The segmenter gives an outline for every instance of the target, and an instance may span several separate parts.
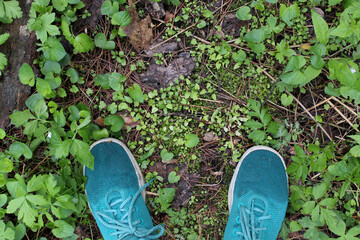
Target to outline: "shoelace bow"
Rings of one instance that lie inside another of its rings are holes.
[[[251,204],[251,208],[249,209],[243,206],[240,206],[239,213],[240,213],[239,217],[236,218],[236,223],[240,224],[241,230],[239,230],[235,229],[235,233],[240,236],[241,236],[246,240],[261,240],[258,237],[260,233],[260,231],[264,231],[267,230],[267,227],[260,227],[260,225],[261,221],[269,219],[273,216],[269,215],[264,215],[264,210],[261,209],[255,206],[255,199],[253,199]],[[257,214],[261,214],[261,216],[254,216]]]
[[[142,191],[152,182],[150,181],[142,187],[135,193],[133,197],[131,196],[125,199],[120,198],[113,202],[109,203],[109,209],[105,209],[101,211],[97,211],[96,214],[101,223],[107,227],[115,231],[109,235],[116,236],[119,240],[123,239],[128,236],[137,236],[140,240],[145,239],[157,239],[163,234],[164,230],[163,226],[158,225],[150,229],[137,228],[139,227],[135,226],[142,222],[139,220],[133,221],[132,217],[132,213],[135,211],[134,206],[136,199],[140,196]],[[123,214],[120,219],[116,219],[111,217],[119,214]],[[130,202],[129,208],[126,208],[126,205]],[[120,205],[117,207],[115,206]]]

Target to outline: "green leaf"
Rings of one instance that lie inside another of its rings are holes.
[[[97,75],[94,79],[95,86],[103,86],[101,87],[105,89],[109,89],[111,88],[109,82],[109,74],[102,75],[104,74],[101,74]]]
[[[315,201],[307,201],[302,207],[301,213],[305,215],[307,215],[311,213],[315,207]]]
[[[242,7],[236,12],[236,16],[238,19],[246,21],[246,20],[250,20],[252,17],[252,16],[250,13],[249,15],[250,9],[248,6],[244,6]]]
[[[290,223],[290,231],[292,232],[296,232],[301,230],[302,228],[302,227],[297,221],[293,221],[291,222]]]
[[[44,206],[49,205],[49,202],[43,197],[45,196],[39,195],[35,195],[29,194],[26,196],[26,200],[27,200],[33,204],[39,206]]]
[[[104,119],[104,124],[106,125],[110,125],[111,127],[111,131],[113,132],[117,132],[121,130],[124,124],[125,123],[123,118],[121,116],[115,115],[111,115],[105,118]]]
[[[25,124],[26,123],[31,119],[32,119],[36,118],[31,114],[29,109],[22,111],[16,111],[12,113],[9,117],[11,120],[12,124],[13,124],[18,127]]]
[[[0,51],[0,70],[5,70],[4,69],[7,64],[8,64],[6,56],[2,53]],[[1,75],[1,71],[0,72],[0,77]]]
[[[41,69],[41,72],[45,75],[54,74],[60,74],[61,70],[61,66],[58,62],[54,61],[46,61]]]
[[[350,137],[354,140],[355,140],[357,144],[360,144],[360,135],[349,135],[349,137]]]
[[[288,7],[285,6],[287,5],[281,4],[280,9],[280,18],[289,26],[293,25],[292,24],[292,20],[300,15],[300,10],[297,4],[295,3]]]
[[[321,214],[323,215],[327,225],[328,225],[329,230],[339,236],[343,236],[345,235],[346,225],[345,223],[337,213],[331,210],[326,209],[322,208],[321,210]]]
[[[64,48],[60,42],[54,37],[50,37],[43,45],[39,50],[41,49],[43,52],[45,59],[47,60],[59,62],[61,59],[65,57],[66,53],[65,49]]]
[[[13,240],[22,240],[24,237],[26,233],[26,229],[25,225],[20,223],[21,224],[18,224],[15,228],[15,239]]]
[[[328,187],[326,183],[325,182],[321,182],[323,183],[317,184],[313,187],[312,193],[314,197],[315,201],[316,200],[322,197],[326,194]]]
[[[169,161],[173,159],[174,155],[173,153],[167,151],[167,149],[163,149],[160,154],[163,162],[165,162]]]
[[[109,77],[109,84],[112,89],[116,91],[121,91],[119,90],[123,89],[123,82],[127,81],[126,80],[126,76],[115,72],[113,73],[111,73]]]
[[[322,69],[325,64],[325,62],[322,58],[322,57],[318,55],[313,55],[315,56],[311,56],[311,65],[315,68],[320,70],[321,69]]]
[[[113,41],[107,41],[104,33],[98,33],[95,37],[95,46],[103,49],[107,49],[111,50],[115,48],[115,42]]]
[[[19,157],[23,155],[26,159],[31,159],[32,157],[32,152],[29,148],[28,146],[23,143],[19,142],[15,142],[10,146],[9,151],[9,153],[13,156],[14,156],[15,159],[19,159]]]
[[[336,163],[328,167],[328,171],[334,176],[344,177],[347,174],[351,171],[350,167],[347,165],[346,161],[342,160],[342,161]]]
[[[94,49],[94,45],[95,46],[93,41],[87,34],[83,33],[82,33],[77,36],[76,36],[74,40],[74,44],[73,44],[75,49],[80,52],[83,53],[89,52],[89,51]]]
[[[111,0],[108,0],[104,1],[101,7],[101,14],[104,15],[112,16],[115,13],[119,11],[119,3],[115,1],[113,3]]]
[[[312,21],[314,26],[315,33],[318,40],[321,44],[325,45],[328,43],[330,34],[329,32],[329,28],[326,22],[318,13],[313,10],[311,10]]]
[[[174,6],[178,6],[182,3],[178,0],[170,0],[170,1]]]
[[[119,27],[124,27],[130,24],[131,23],[131,19],[130,15],[128,11],[122,11],[114,13],[111,20],[111,24],[121,26]]]
[[[15,234],[14,230],[10,228],[5,225],[4,221],[1,220],[0,223],[0,239],[5,240],[14,240],[15,236]]]
[[[202,20],[197,24],[197,28],[201,29],[205,27],[206,27],[207,23],[203,20]]]
[[[247,136],[251,139],[256,143],[260,143],[265,140],[266,136],[266,133],[264,131],[258,130],[254,130],[256,131],[253,131]]]
[[[0,208],[4,206],[7,202],[8,198],[6,194],[0,194]]]
[[[242,50],[237,51],[239,52],[235,52],[232,54],[232,58],[237,62],[240,63],[246,60],[246,53]]]
[[[266,38],[265,32],[261,29],[256,29],[249,32],[244,36],[244,40],[251,43],[259,43],[265,40]]]
[[[184,136],[186,137],[184,138],[188,141],[185,142],[185,146],[189,148],[192,148],[196,146],[199,142],[199,137],[198,139],[197,135],[193,134],[188,134]]]
[[[173,188],[161,188],[163,189],[159,189],[158,192],[159,197],[158,198],[158,202],[160,203],[163,210],[167,209],[170,205],[169,203],[172,202],[173,199],[175,195],[175,189]]]
[[[344,0],[329,0],[329,6],[333,6],[338,4],[342,2]]]
[[[202,13],[205,18],[213,18],[214,17],[213,12],[206,9],[207,10],[203,10]]]
[[[53,36],[60,35],[60,32],[57,26],[50,24],[55,21],[55,13],[45,13],[39,17],[35,19],[30,19],[28,25],[30,30],[32,30],[36,31],[36,35],[39,40],[43,43],[47,42],[48,36],[48,35]]]
[[[27,192],[31,192],[38,191],[44,187],[44,182],[43,184],[44,179],[43,177],[34,175],[29,181],[27,184]]]
[[[265,126],[261,123],[257,121],[251,120],[249,120],[244,123],[245,126],[251,128],[249,129],[253,130],[259,129]]]
[[[144,96],[140,87],[138,84],[134,84],[133,86],[129,87],[128,91],[131,98],[138,102],[143,103],[144,101]]]
[[[346,235],[346,239],[352,240],[359,239],[355,237],[358,236],[360,233],[360,227],[358,226],[354,226],[356,227],[353,227],[348,231]],[[351,238],[352,237],[354,238]]]
[[[20,67],[19,72],[19,78],[22,84],[32,86],[30,87],[34,86],[35,82],[35,76],[33,71],[29,64],[25,63]]]
[[[91,169],[93,169],[94,165],[94,158],[90,151],[90,148],[88,144],[83,141],[77,139],[73,139],[70,148],[70,153],[74,156],[76,156],[77,160],[82,164],[86,166]]]
[[[273,4],[275,4],[280,0],[266,0],[266,2]]]
[[[52,0],[53,5],[56,10],[61,12],[64,11],[68,4],[68,1],[66,0]]]
[[[177,175],[175,171],[171,171],[169,174],[168,179],[169,183],[176,183],[180,180],[180,176]]]
[[[22,219],[25,224],[29,226],[33,225],[35,221],[37,216],[38,216],[38,212],[34,209],[32,207],[28,202],[29,201],[25,200],[22,205],[19,211],[18,215],[18,219]]]
[[[8,33],[3,33],[5,34],[1,34],[0,37],[0,45],[4,44],[6,41],[10,36],[10,34]]]
[[[6,134],[6,132],[4,130],[0,128],[0,140],[5,138]]]
[[[303,84],[307,83],[307,78],[305,74],[298,70],[293,72],[282,74],[280,78],[284,83],[292,85],[296,85]]]
[[[6,158],[0,160],[0,173],[8,173],[12,171],[13,169],[13,163],[10,159]]]
[[[306,63],[306,61],[304,57],[295,55],[291,57],[285,69],[284,68],[284,72],[288,72],[296,70],[300,70]]]
[[[317,55],[321,57],[325,55],[327,50],[326,48],[327,47],[322,44],[317,44],[315,46],[314,44],[311,48],[311,51],[316,55]]]
[[[352,147],[349,152],[350,152],[351,155],[358,158],[359,156],[360,158],[360,145],[358,145],[353,147]]]
[[[2,3],[4,6],[5,11],[5,15],[2,15],[0,10],[0,18],[4,18],[6,17],[10,19],[20,18],[22,17],[22,13],[21,9],[19,5],[19,2],[14,0],[9,0],[11,1],[2,1]]]
[[[36,88],[39,94],[45,97],[47,97],[51,92],[52,94],[52,90],[50,85],[48,81],[43,79],[37,78],[36,84]]]
[[[94,131],[93,133],[93,137],[95,140],[99,140],[105,138],[106,138],[110,135],[109,134],[106,128],[103,129],[99,131]]]
[[[69,68],[66,72],[66,76],[70,77],[70,82],[73,83],[73,84],[78,82],[79,80],[79,75],[77,71],[73,68]]]
[[[293,97],[292,95],[288,95],[284,93],[281,95],[281,102],[283,106],[287,106],[291,105],[291,104],[293,101]]]
[[[26,185],[24,179],[20,177],[21,176],[17,174],[16,177],[16,179],[8,179],[6,186],[8,191],[12,197],[18,199],[25,196],[27,193],[26,189]],[[14,212],[16,210],[15,208]],[[9,206],[8,207],[9,209]]]

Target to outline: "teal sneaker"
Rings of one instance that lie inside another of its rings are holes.
[[[84,167],[84,174],[87,178],[86,193],[89,202],[89,206],[91,210],[103,236],[104,240],[116,240],[120,239],[129,240],[134,240],[157,239],[163,234],[164,230],[163,226],[159,225],[154,227],[151,217],[145,203],[145,192],[143,191],[150,183],[144,184],[144,179],[137,163],[130,151],[123,143],[116,139],[107,138],[98,141],[90,146],[91,152],[94,157],[94,171]]]
[[[238,163],[230,184],[228,196],[228,201],[230,213],[228,222],[225,230],[224,239],[229,240],[241,239],[246,240],[275,240],[277,237],[284,219],[288,202],[288,180],[285,163],[280,155],[274,150],[268,147],[262,146],[255,146],[246,151]]]

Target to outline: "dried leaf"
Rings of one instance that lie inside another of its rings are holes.
[[[131,19],[131,23],[127,26],[122,28],[124,33],[129,37],[130,42],[137,51],[139,51],[147,47],[152,39],[153,39],[153,34],[151,26],[150,28],[151,22],[151,20],[149,16],[141,20],[140,19],[138,15],[138,14],[134,8],[134,5],[132,0],[128,0],[129,8],[129,12]]]
[[[98,117],[95,121],[96,124],[102,127],[105,127],[104,121],[102,117]]]
[[[134,119],[128,114],[121,113],[117,113],[117,115],[121,116],[124,120],[124,123],[123,128],[124,128],[128,127],[133,128],[141,124],[140,123],[139,121],[134,121]]]
[[[174,18],[174,15],[172,14],[168,11],[166,11],[165,16],[165,20],[164,18],[165,23],[169,22],[170,20],[170,19]]]
[[[207,142],[210,142],[218,139],[218,136],[211,132],[206,132],[208,133],[205,133],[203,140]]]
[[[310,49],[311,45],[309,44],[305,44],[300,46],[303,50],[307,50]]]
[[[191,74],[194,69],[196,65],[195,58],[191,57],[190,53],[186,52],[181,52],[177,58],[168,64],[168,66],[160,65],[154,63],[147,67],[147,71],[139,75],[142,82],[151,87],[156,88],[163,88],[168,87],[170,83],[174,83],[176,79],[177,79],[182,75],[186,76]]]

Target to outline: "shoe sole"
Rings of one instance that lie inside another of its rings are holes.
[[[241,165],[244,159],[252,152],[259,150],[267,150],[272,152],[279,156],[282,161],[283,165],[286,171],[286,166],[284,160],[280,154],[272,148],[264,146],[254,146],[247,150],[243,155],[237,165],[230,184],[228,194],[228,203],[229,211],[230,213],[233,201],[233,194],[235,182],[237,178],[238,173]],[[286,173],[287,179],[287,184],[288,182],[288,177]]]
[[[118,144],[125,150],[128,155],[135,170],[136,174],[138,178],[139,188],[140,188],[144,185],[145,185],[144,177],[143,176],[140,168],[136,160],[129,149],[127,147],[124,143],[117,139],[113,138],[105,138],[95,142],[90,146],[90,150],[97,145],[104,142],[109,142],[107,143],[113,142]],[[145,202],[146,198],[146,194],[144,190],[141,194]],[[83,176],[85,176],[85,167],[87,166],[84,166],[83,169]],[[85,193],[87,196],[86,190],[85,188]]]

